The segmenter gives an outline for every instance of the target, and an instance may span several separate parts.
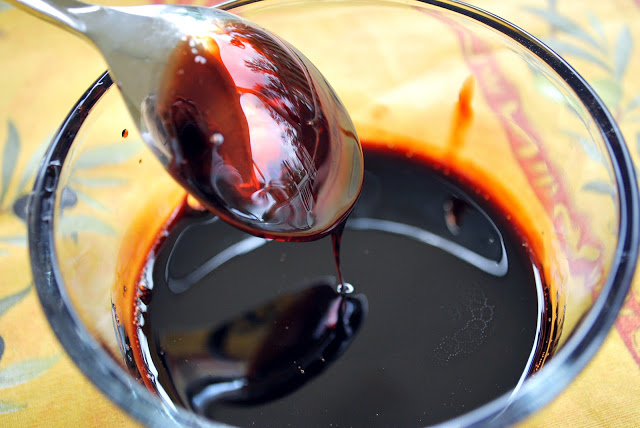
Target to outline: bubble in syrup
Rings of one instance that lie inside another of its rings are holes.
[[[187,195],[187,203],[189,207],[195,210],[200,211],[204,211],[206,208],[195,198],[191,195]]]
[[[337,292],[343,294],[351,294],[354,290],[354,286],[348,282],[344,282],[344,283],[338,285],[337,288]]]
[[[224,141],[224,137],[221,133],[217,132],[213,134],[212,134],[209,140],[210,140],[210,142],[217,146],[220,146]]]

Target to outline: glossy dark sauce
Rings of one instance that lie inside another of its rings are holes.
[[[140,276],[140,291],[132,310],[143,363],[131,366],[159,396],[221,422],[242,426],[351,426],[356,427],[421,426],[439,422],[469,411],[509,391],[542,365],[550,350],[546,308],[550,306],[541,268],[526,238],[507,214],[453,175],[440,173],[426,159],[365,145],[366,175],[360,198],[348,220],[340,247],[341,266],[356,292],[342,296],[334,291],[337,284],[329,239],[301,244],[260,240],[186,204],[159,237]]]
[[[210,32],[185,39],[172,54],[157,95],[147,100],[143,108],[143,115],[155,140],[166,142],[166,155],[170,160],[168,169],[172,176],[212,211],[231,224],[255,235],[287,241],[306,241],[320,238],[338,229],[356,201],[361,184],[362,153],[352,125],[341,103],[329,89],[325,79],[313,65],[284,41],[241,21],[230,20],[221,28],[212,28]]]

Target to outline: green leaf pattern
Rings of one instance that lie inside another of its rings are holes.
[[[36,150],[35,149],[22,172],[21,178],[17,188],[19,193],[26,193],[29,189],[31,183],[34,177],[38,166],[41,161],[47,147],[49,143],[53,137],[53,134],[46,137]]]
[[[0,237],[0,242],[5,243],[12,245],[17,246],[24,248],[26,248],[27,244],[26,239],[26,235],[22,234],[21,235],[17,235]]]
[[[633,46],[633,41],[629,27],[625,25],[620,31],[616,44],[615,53],[615,76],[619,79],[623,78],[627,68]]]
[[[553,49],[570,60],[577,58],[599,67],[603,74],[589,81],[613,112],[618,112],[621,108],[620,104],[624,99],[622,84],[628,68],[630,58],[633,54],[634,45],[631,30],[627,24],[621,24],[616,37],[615,41],[607,40],[602,23],[592,11],[583,11],[589,21],[589,28],[583,28],[570,18],[561,14],[555,10],[555,2],[549,2],[548,8],[524,7],[525,10],[545,20],[551,28],[551,36],[544,38],[545,42]],[[628,112],[640,107],[640,94],[629,94],[635,96],[622,111]],[[619,113],[616,118],[621,121]]]
[[[143,142],[134,140],[124,143],[120,141],[96,147],[89,147],[81,153],[76,163],[67,187],[84,206],[94,211],[109,212],[108,206],[91,196],[91,189],[120,187],[128,183],[127,178],[105,174],[98,176],[93,175],[94,169],[106,166],[119,165],[128,161],[143,147]],[[53,134],[46,137],[30,155],[20,172],[16,166],[21,156],[22,146],[18,130],[13,121],[9,120],[7,124],[7,134],[4,144],[0,149],[2,156],[0,167],[0,212],[10,212],[15,201],[24,197],[28,192],[39,164]],[[62,216],[67,231],[74,227],[74,220],[77,231],[85,231],[113,235],[114,229],[98,218],[87,215],[71,215],[66,210]],[[26,231],[22,234],[14,236],[0,236],[0,258],[11,254],[11,246],[26,247]]]
[[[599,42],[586,31],[581,28],[578,24],[569,18],[562,15],[552,9],[544,9],[532,7],[525,7],[526,10],[544,19],[557,30],[571,35],[594,48],[602,51],[604,49]]]
[[[13,8],[13,6],[9,4],[4,1],[0,0],[0,12]],[[1,412],[1,408],[0,409],[0,414]],[[0,405],[1,406],[1,402]]]
[[[625,111],[629,111],[634,110],[639,107],[640,107],[640,94],[638,94],[629,102],[625,108]]]
[[[110,210],[109,207],[93,197],[89,194],[77,188],[76,187],[75,191],[79,200],[83,201],[86,205],[96,210],[101,211],[107,212]]]
[[[89,188],[94,188],[117,187],[122,186],[128,184],[128,179],[121,177],[84,177],[75,175],[70,178],[70,182],[74,185]]]
[[[59,354],[52,357],[31,359],[19,362],[0,369],[0,390],[17,386],[36,378],[41,375],[54,365],[60,358],[60,354]]]
[[[0,365],[0,390],[15,387],[31,380],[41,375],[54,365],[62,356],[58,354],[51,357],[45,358],[33,358],[5,366]],[[28,295],[34,284],[29,284],[27,287],[15,293],[0,299],[0,317]],[[5,401],[0,401],[0,414],[5,414],[15,412],[26,408],[28,403],[16,403]]]
[[[25,409],[27,407],[26,403],[17,403],[19,404],[4,401],[0,401],[0,415],[5,414],[12,413],[21,410]]]
[[[613,197],[617,196],[609,182],[601,181],[591,181],[585,184],[583,187],[584,190],[587,190],[602,194],[608,195]]]
[[[13,173],[13,170],[16,164],[19,152],[20,152],[20,140],[15,126],[13,122],[9,120],[8,125],[8,131],[6,140],[2,154],[2,159],[0,185],[0,205],[1,207],[7,194]]]
[[[600,71],[588,81],[605,103],[619,124],[630,123],[640,123],[640,94],[627,93],[624,89],[625,76],[629,81],[628,71],[630,59],[634,54],[634,42],[631,30],[628,24],[620,23],[615,36],[608,39],[602,23],[596,14],[589,10],[574,9],[575,13],[582,13],[587,19],[587,24],[582,26],[569,17],[557,11],[555,0],[548,0],[547,8],[525,7],[523,9],[544,20],[550,27],[549,36],[543,39],[550,47],[570,61],[578,59],[598,67]],[[613,190],[610,183],[594,181],[584,185],[582,190],[613,196]],[[535,88],[547,98],[558,102],[558,95],[541,82],[534,81]],[[602,162],[602,155],[594,151],[591,145],[578,140],[592,160]],[[640,156],[640,131],[636,135],[635,154]]]
[[[138,141],[127,141],[126,143],[118,142],[110,144],[106,144],[98,147],[91,147],[82,152],[74,166],[75,169],[87,169],[110,165],[118,165],[128,161],[142,148],[142,143]]]
[[[114,236],[116,233],[114,228],[104,221],[94,216],[84,215],[63,215],[60,219],[60,230],[63,235],[71,237],[76,233],[81,232],[90,232],[107,235]]]
[[[74,170],[71,176],[67,187],[72,190],[81,202],[88,207],[99,212],[110,212],[109,207],[91,195],[91,191],[95,189],[120,187],[127,184],[128,180],[124,177],[103,175],[99,176],[84,174],[99,167],[120,165],[131,160],[143,146],[142,141],[129,141],[125,143],[117,142],[96,147],[90,147],[82,152],[74,165]],[[63,231],[67,236],[74,236],[72,230],[75,226],[76,232],[88,231],[110,235],[115,234],[113,228],[98,218],[85,216],[68,217],[65,213],[62,217]],[[71,220],[78,223],[72,225]]]
[[[564,56],[573,56],[587,61],[599,66],[605,71],[610,73],[612,70],[611,66],[607,64],[604,60],[599,58],[597,55],[592,53],[586,48],[567,42],[553,38],[547,38],[545,41],[547,45],[557,52]]]
[[[6,297],[0,299],[0,317],[21,300],[28,294],[33,284],[29,284],[26,288]]]
[[[590,10],[586,10],[586,15],[589,21],[591,28],[595,31],[599,38],[601,45],[605,45],[607,40],[602,23],[596,15]]]
[[[87,190],[99,188],[114,188],[128,184],[126,178],[104,175],[98,176],[92,175],[90,169],[124,163],[137,153],[142,147],[142,142],[129,141],[125,144],[119,142],[87,150],[80,156],[66,190],[74,193],[79,203],[91,210],[106,212],[109,208],[91,196]],[[15,214],[14,204],[20,199],[24,200],[30,189],[34,176],[52,136],[51,134],[29,154],[22,168],[18,168],[21,157],[28,155],[23,152],[19,133],[14,121],[8,120],[7,131],[4,143],[0,148],[0,213]],[[40,376],[48,370],[61,358],[61,354],[43,358],[31,358],[9,364],[2,364],[3,352],[0,356],[0,390],[12,388],[30,381]],[[88,232],[109,235],[115,235],[113,227],[94,215],[69,213],[65,211],[60,219],[60,226],[63,234],[75,235],[79,232]],[[18,248],[23,251],[26,247],[26,229],[21,234],[15,231],[10,235],[0,236],[0,257],[10,256],[12,249]],[[12,294],[0,298],[0,317],[26,297],[34,286],[30,284],[24,288]],[[28,402],[13,402],[0,399],[0,415],[19,411],[28,407]],[[76,204],[76,198],[72,198],[72,205]],[[3,4],[0,0],[0,11]]]

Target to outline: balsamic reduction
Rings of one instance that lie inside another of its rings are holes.
[[[525,235],[509,219],[511,215],[492,205],[490,196],[478,195],[451,172],[441,174],[425,159],[364,144],[366,171],[361,196],[347,222],[341,247],[341,264],[356,292],[342,295],[334,291],[338,281],[328,276],[335,272],[327,239],[301,244],[264,240],[233,228],[210,213],[182,205],[181,211],[166,227],[167,237],[160,231],[139,280],[139,294],[131,309],[143,364],[132,367],[162,397],[218,421],[241,426],[421,426],[442,421],[471,410],[511,390],[541,366],[548,354],[547,296],[543,274]]]

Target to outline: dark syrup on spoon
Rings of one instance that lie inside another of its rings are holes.
[[[356,200],[362,183],[362,151],[347,112],[318,70],[291,46],[267,32],[241,22],[230,21],[221,28],[212,28],[210,32],[187,38],[173,52],[162,80],[158,94],[145,102],[142,113],[155,140],[166,142],[168,170],[176,180],[209,209],[229,223],[257,236],[288,241],[306,241],[321,238],[340,228]]]

